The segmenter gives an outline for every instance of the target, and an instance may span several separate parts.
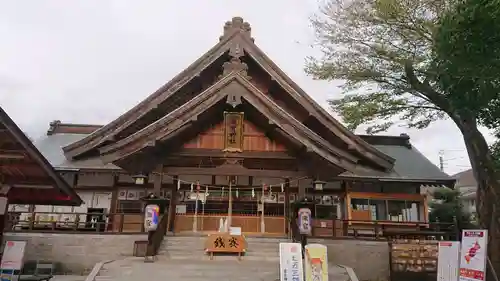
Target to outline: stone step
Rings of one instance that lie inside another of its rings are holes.
[[[107,272],[107,276],[113,274],[112,278],[107,277],[95,281],[103,281],[118,280],[122,281],[147,279],[148,281],[165,280],[188,281],[196,281],[200,280],[209,281],[215,280],[250,281],[263,280],[268,281],[272,281],[276,280],[278,272],[278,263],[263,262],[235,261],[218,261],[220,260],[206,261],[170,260],[166,261],[159,260],[154,263],[145,263],[138,260],[129,262],[131,270],[123,272],[122,267],[111,264],[106,266]]]
[[[178,281],[221,281],[225,280],[238,281],[274,281],[279,280],[279,261],[258,261],[214,260],[210,261],[192,260],[164,260],[160,259],[153,263],[144,263],[142,259],[134,259],[117,262],[113,262],[104,266],[100,273],[105,271],[107,276],[100,276],[96,277],[95,281],[134,281],[138,280],[157,281],[173,280]],[[329,266],[330,280],[335,281],[348,281],[349,279],[342,268],[335,266]]]

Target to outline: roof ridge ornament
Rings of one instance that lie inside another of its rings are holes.
[[[238,32],[243,35],[247,37],[253,42],[254,42],[254,40],[251,36],[251,27],[249,23],[244,21],[242,17],[233,17],[231,21],[227,21],[224,26],[223,31],[224,29],[223,34],[219,39],[221,41],[225,38],[229,36],[230,36],[236,32]]]
[[[248,79],[250,78],[248,75],[248,65],[240,60],[240,59],[236,57],[232,57],[231,59],[223,64],[223,72],[221,76],[218,78],[222,78],[230,74],[230,73],[237,72],[244,77]]]

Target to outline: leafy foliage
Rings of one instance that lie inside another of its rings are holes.
[[[439,84],[456,109],[466,109],[476,116],[479,123],[493,129],[500,127],[500,20],[500,0],[460,0],[441,19],[435,34],[434,52]]]
[[[481,115],[484,125],[493,125],[495,113],[500,117],[500,107],[492,107],[500,104],[500,97],[493,94],[496,83],[488,83],[486,79],[464,78],[466,74],[475,76],[488,71],[474,72],[474,63],[468,64],[469,69],[465,72],[456,71],[446,75],[440,74],[453,68],[454,59],[466,59],[470,52],[476,53],[480,62],[480,46],[473,51],[468,49],[472,42],[462,43],[468,39],[467,35],[453,35],[460,27],[454,26],[453,13],[443,13],[443,11],[454,11],[458,0],[418,0],[412,1],[390,0],[330,0],[312,21],[318,40],[318,46],[322,53],[321,57],[310,57],[306,66],[306,71],[317,79],[328,80],[339,79],[345,81],[342,98],[330,101],[331,107],[342,116],[344,121],[351,130],[362,124],[368,124],[367,133],[374,133],[386,130],[397,122],[402,122],[409,127],[421,129],[426,127],[434,121],[446,118],[462,108],[474,109],[470,116]],[[491,39],[491,48],[495,44],[500,44],[500,40]],[[463,49],[454,50],[452,46],[461,45]],[[475,34],[478,37],[489,35],[483,32]],[[450,36],[453,40],[448,44],[443,44]],[[490,72],[487,77],[500,76]],[[486,19],[478,24],[490,23]],[[478,88],[478,80],[482,81],[482,86]],[[482,44],[482,41],[476,41],[471,44]],[[498,31],[492,39],[500,36]],[[500,25],[498,21],[492,27]],[[446,53],[442,58],[437,56]]]
[[[500,252],[495,250],[500,247],[500,208],[494,208],[500,201],[500,184],[496,175],[492,152],[477,126],[484,125],[491,129],[500,127],[500,95],[498,89],[500,82],[500,0],[324,0],[328,1],[313,20],[321,56],[308,58],[305,71],[318,80],[344,80],[342,98],[330,101],[333,109],[342,116],[344,122],[352,130],[363,124],[368,125],[367,132],[374,133],[386,130],[397,123],[403,123],[408,127],[422,129],[438,119],[451,118],[462,133],[474,173],[478,180],[478,211],[480,226],[490,229],[490,248],[496,251],[489,251],[490,258],[495,269],[500,273]]]
[[[444,189],[439,189],[434,192],[433,197],[437,201],[430,203],[431,212],[429,216],[430,222],[455,223],[455,219],[459,229],[470,228],[473,226],[471,219],[471,215],[464,211],[462,202],[460,196],[460,192],[452,189],[442,188]]]
[[[354,129],[361,124],[369,124],[368,134],[386,130],[395,123],[393,116],[397,116],[410,127],[424,128],[434,121],[445,117],[444,113],[424,96],[413,88],[405,77],[405,62],[411,61],[418,73],[426,73],[432,66],[433,31],[439,20],[438,15],[447,7],[447,0],[422,0],[408,1],[386,0],[356,0],[352,1],[332,0],[321,9],[321,13],[312,21],[318,40],[318,45],[323,55],[318,58],[310,57],[305,70],[317,79],[328,80],[340,79],[345,81],[343,88],[345,94],[341,99],[329,101],[335,111],[339,112],[350,129]]]

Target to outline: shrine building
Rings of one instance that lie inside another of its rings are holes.
[[[231,226],[240,227],[243,234],[284,235],[290,230],[291,205],[295,200],[306,198],[310,203],[316,235],[347,235],[356,229],[369,229],[375,222],[396,227],[425,226],[428,221],[428,190],[434,187],[453,186],[454,180],[441,171],[413,146],[408,135],[389,136],[357,135],[347,129],[290,79],[255,43],[249,24],[236,16],[224,25],[223,34],[212,48],[175,77],[137,105],[108,124],[93,125],[71,124],[55,121],[51,123],[46,136],[35,143],[38,148],[85,203],[77,207],[39,206],[11,205],[10,211],[19,213],[21,223],[29,212],[40,222],[49,220],[58,222],[77,220],[84,222],[90,220],[89,214],[99,214],[98,219],[106,225],[99,231],[132,233],[144,231],[143,218],[144,202],[139,199],[151,192],[165,199],[164,217],[168,220],[168,230],[175,232],[213,232],[218,230],[222,221],[231,215]]]
[[[4,223],[12,221],[4,218],[9,203],[12,207],[18,204],[32,206],[28,208],[34,211],[34,205],[49,205],[68,206],[69,209],[73,206],[80,206],[83,202],[72,187],[54,169],[28,138],[0,106],[0,208],[1,212],[0,217],[0,224],[1,234],[5,228],[11,228]]]

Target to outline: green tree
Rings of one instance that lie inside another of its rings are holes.
[[[367,125],[367,133],[374,133],[386,130],[396,123],[402,123],[411,128],[423,129],[434,121],[447,118],[452,120],[461,131],[475,176],[478,181],[478,211],[480,226],[490,230],[489,254],[496,270],[500,273],[500,210],[495,209],[495,202],[500,202],[500,185],[494,171],[495,165],[490,148],[478,127],[484,125],[493,128],[500,118],[500,97],[497,90],[500,80],[500,69],[497,65],[500,61],[500,17],[498,0],[328,0],[313,21],[321,56],[308,58],[306,71],[317,79],[344,81],[342,98],[330,101],[332,108],[341,115],[348,127],[353,130],[362,124]]]
[[[449,224],[456,223],[459,230],[464,229],[471,228],[473,225],[471,221],[471,214],[464,211],[460,193],[459,191],[445,188],[437,190],[433,193],[433,197],[435,201],[429,204],[431,211],[429,216],[430,222],[451,223]]]

